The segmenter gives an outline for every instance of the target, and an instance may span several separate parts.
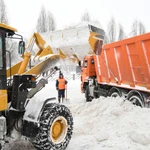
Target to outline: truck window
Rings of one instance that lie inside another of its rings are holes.
[[[87,62],[89,61],[85,60],[83,63],[83,67],[86,68],[87,68]]]
[[[92,59],[91,62],[91,64],[94,64],[94,59]]]
[[[3,60],[2,57],[3,59],[2,54],[2,38],[0,33],[0,70],[4,69],[3,68]]]

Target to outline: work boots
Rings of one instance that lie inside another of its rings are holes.
[[[62,98],[62,103],[64,103],[64,98]]]
[[[58,98],[58,102],[60,103],[60,98]]]
[[[58,102],[61,103],[61,98],[58,98]],[[64,103],[64,98],[62,98],[62,103]]]

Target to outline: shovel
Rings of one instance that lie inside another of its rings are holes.
[[[65,102],[64,100],[65,104],[69,104],[70,103],[68,98],[67,97],[67,84],[66,87],[66,93]]]

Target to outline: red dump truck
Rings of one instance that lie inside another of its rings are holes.
[[[81,84],[81,89],[84,94],[85,92],[86,101],[90,101],[94,98],[98,98],[99,96],[122,97],[130,101],[134,104],[143,107],[149,107],[150,91],[150,33],[145,34],[130,38],[120,41],[109,44],[104,45],[104,47],[100,50],[99,48],[99,55],[93,54],[95,55],[86,56],[83,61],[81,79],[82,83]]]

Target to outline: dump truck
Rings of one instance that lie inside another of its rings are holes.
[[[81,86],[81,92],[85,93],[86,101],[92,101],[93,98],[97,98],[101,96],[108,97],[121,97],[125,100],[128,100],[134,104],[141,107],[149,107],[150,85],[150,33],[146,33],[141,35],[129,38],[119,41],[113,43],[107,44],[101,47],[92,48],[95,54],[85,56],[82,66],[81,81],[82,81]]]
[[[101,35],[102,30],[91,25],[86,25],[60,31],[56,31],[48,33],[44,33],[40,35],[39,33],[34,33],[31,37],[26,48],[23,39],[22,35],[18,34],[16,29],[12,27],[5,24],[0,24],[0,141],[8,141],[9,138],[14,140],[15,138],[19,139],[22,137],[32,142],[35,147],[40,150],[47,150],[51,149],[56,150],[64,150],[68,145],[70,141],[73,131],[73,119],[72,115],[70,111],[65,105],[61,105],[55,102],[56,98],[52,97],[45,99],[38,99],[34,98],[36,94],[44,88],[47,83],[49,78],[57,71],[61,69],[55,66],[61,59],[68,59],[74,62],[78,62],[84,58],[85,54],[89,54],[93,53],[89,44],[88,38],[93,47],[98,42]],[[11,54],[6,48],[6,42],[8,38],[19,40],[18,45],[18,51],[22,59],[18,62],[12,65]],[[32,54],[35,44],[38,49],[35,55]],[[41,78],[41,74],[48,71],[51,72],[45,76]]]

